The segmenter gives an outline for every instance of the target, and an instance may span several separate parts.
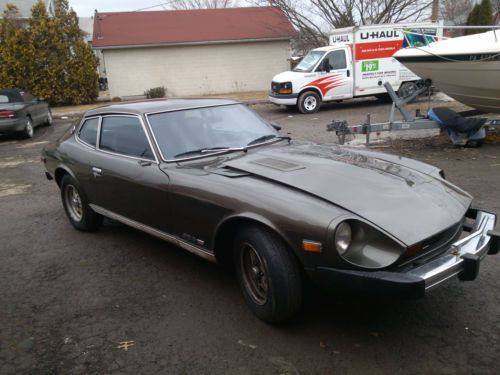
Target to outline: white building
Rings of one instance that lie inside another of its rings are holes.
[[[107,13],[97,13],[94,18],[93,48],[102,50],[111,97],[141,95],[149,88],[163,86],[167,88],[168,96],[187,96],[246,91],[268,90],[273,75],[289,68],[290,40],[295,35],[295,30],[281,10],[270,7],[241,8]]]

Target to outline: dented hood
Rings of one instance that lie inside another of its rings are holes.
[[[439,170],[429,165],[413,160],[386,154],[368,152],[327,145],[305,144],[294,144],[287,146],[261,147],[251,151],[245,156],[224,162],[226,166],[297,189],[335,204],[371,222],[394,236],[407,245],[411,245],[448,228],[462,219],[472,200],[470,195],[439,177]]]

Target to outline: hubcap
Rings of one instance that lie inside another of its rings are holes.
[[[82,205],[80,196],[76,188],[72,185],[67,185],[65,192],[65,200],[68,211],[72,219],[77,222],[81,220],[83,215]]]
[[[255,249],[250,244],[245,243],[240,254],[240,258],[241,268],[243,272],[243,280],[246,288],[254,302],[259,305],[263,305],[267,302],[269,286],[266,266]]]
[[[33,131],[34,133],[33,127],[31,122],[32,121],[28,119],[26,125],[26,132],[29,137],[32,137],[33,135]]]
[[[312,111],[316,109],[317,105],[317,101],[315,97],[313,96],[307,96],[304,101],[304,106],[307,111]]]

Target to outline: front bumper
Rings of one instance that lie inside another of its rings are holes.
[[[326,267],[318,267],[308,272],[312,279],[321,286],[330,285],[341,287],[353,288],[367,292],[380,295],[415,298],[422,297],[430,290],[450,279],[457,277],[463,281],[473,280],[477,277],[481,260],[488,254],[497,254],[500,246],[500,232],[493,230],[496,222],[496,214],[479,210],[472,210],[470,214],[475,214],[475,222],[471,228],[466,228],[470,234],[452,244],[444,254],[421,265],[402,272],[378,271],[359,271],[343,270]]]
[[[286,95],[278,94],[272,91],[270,91],[268,97],[270,102],[280,105],[296,105],[297,103],[298,94],[294,94]]]

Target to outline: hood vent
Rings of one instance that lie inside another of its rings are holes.
[[[305,167],[298,164],[293,163],[286,161],[281,160],[272,158],[263,158],[252,161],[251,163],[271,168],[277,170],[281,171],[286,172],[302,169],[306,168]]]

